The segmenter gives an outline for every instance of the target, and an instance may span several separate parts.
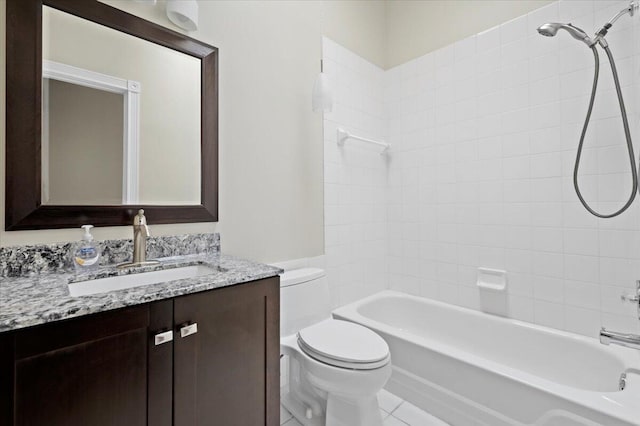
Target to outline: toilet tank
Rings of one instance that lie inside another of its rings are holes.
[[[291,335],[304,328],[330,317],[331,309],[328,282],[324,270],[317,268],[300,268],[286,271],[280,275],[280,331],[282,337]]]

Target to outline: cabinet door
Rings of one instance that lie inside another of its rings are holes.
[[[176,298],[174,302],[174,318],[176,326],[176,339],[174,347],[174,425],[179,426],[275,426],[279,425],[279,278],[275,277],[241,285]],[[181,329],[191,325],[186,331],[194,331],[193,324],[197,324],[197,332],[181,337]]]
[[[156,305],[143,305],[35,327],[16,332],[13,337],[12,371],[8,373],[13,382],[12,392],[13,408],[8,418],[11,425],[20,426],[146,426],[148,422],[148,406],[151,402],[147,386],[150,356],[154,353],[154,347],[149,345],[152,335],[150,328],[154,311],[168,302],[160,302]],[[167,421],[155,424],[171,425],[171,411]],[[173,323],[168,315],[168,327]],[[172,304],[168,301],[169,314]],[[153,398],[159,399],[157,391]],[[170,387],[168,391],[170,401],[171,393]]]

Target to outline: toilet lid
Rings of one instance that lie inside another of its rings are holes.
[[[371,330],[360,325],[346,321],[330,319],[298,331],[298,339],[299,345],[303,351],[313,358],[329,364],[341,367],[357,369],[367,369],[378,368],[386,364],[389,359],[389,349],[387,343],[377,334]]]

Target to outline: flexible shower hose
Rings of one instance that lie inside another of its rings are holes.
[[[588,205],[581,193],[578,182],[578,173],[583,146],[594,103],[599,76],[599,56],[595,43],[591,48],[593,52],[595,61],[595,66],[594,77],[589,105],[586,117],[581,134],[576,157],[573,176],[573,181],[577,196],[584,207],[588,211],[593,215],[600,218],[610,218],[618,216],[630,207],[636,196],[638,188],[638,172],[636,168],[635,156],[631,138],[626,110],[624,104],[623,97],[615,64],[614,59],[608,46],[603,47],[606,53],[611,67],[616,89],[618,100],[620,107],[632,174],[632,189],[628,200],[625,205],[618,210],[610,214],[602,214],[597,212]]]

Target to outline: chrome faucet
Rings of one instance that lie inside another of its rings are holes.
[[[144,210],[140,209],[134,218],[133,229],[133,263],[142,263],[146,261],[146,240],[151,235],[144,214]]]
[[[146,258],[147,239],[150,235],[149,229],[143,209],[140,209],[134,218],[133,227],[133,262],[118,265],[119,268],[125,268],[156,265],[161,262],[155,260],[147,261]]]
[[[635,349],[640,350],[640,335],[639,335],[610,331],[603,327],[600,332],[600,342],[606,345],[613,344]],[[621,297],[622,301],[632,303],[636,305],[638,312],[638,317],[640,320],[640,279],[636,283],[636,289],[634,293],[629,295],[622,295]]]

